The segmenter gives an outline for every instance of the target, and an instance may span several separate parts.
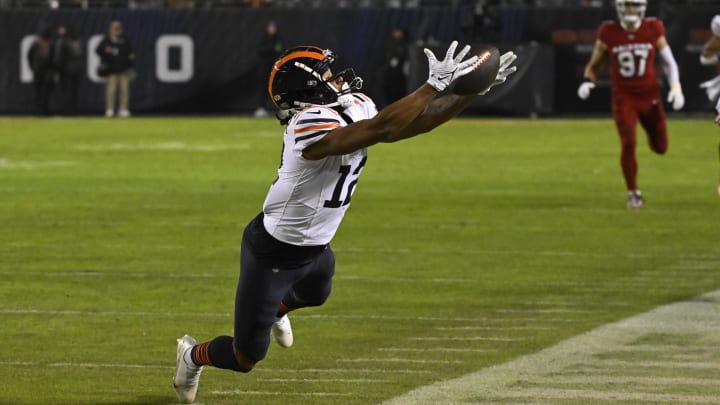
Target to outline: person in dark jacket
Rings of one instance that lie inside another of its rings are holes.
[[[130,116],[129,105],[129,84],[135,57],[130,43],[128,39],[123,33],[123,24],[116,20],[111,22],[108,34],[103,39],[99,44],[95,51],[100,56],[102,68],[105,72],[98,72],[107,75],[106,101],[106,117],[111,117],[115,115],[115,102],[116,94],[119,89],[119,99],[118,114],[121,118]]]
[[[265,34],[259,44],[258,55],[258,61],[256,67],[256,77],[259,88],[256,94],[258,99],[257,104],[258,106],[253,116],[260,118],[268,115],[268,111],[274,109],[272,105],[268,102],[267,91],[265,84],[268,82],[269,76],[266,66],[271,66],[284,50],[283,42],[282,38],[279,34],[277,24],[274,20],[270,20],[266,25]]]
[[[33,74],[34,98],[36,112],[40,115],[49,115],[50,111],[49,107],[51,94],[54,86],[54,79],[55,73],[52,67],[52,53],[51,30],[47,28],[41,31],[35,38],[28,52],[28,62]]]
[[[385,50],[384,83],[384,91],[387,105],[407,95],[407,77],[406,70],[409,68],[406,66],[408,59],[408,44],[406,43],[405,32],[402,28],[397,28],[392,31],[391,36],[385,45]]]
[[[60,94],[63,102],[63,113],[66,115],[77,115],[79,103],[78,91],[83,65],[83,53],[81,41],[76,36],[71,26],[60,25],[57,30],[56,37],[53,43],[53,66],[58,76],[58,82]]]

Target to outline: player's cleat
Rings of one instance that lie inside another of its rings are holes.
[[[118,117],[125,118],[130,117],[131,115],[130,111],[125,109],[126,110],[120,110],[118,114],[120,116]]]
[[[627,209],[632,210],[639,209],[643,204],[643,199],[640,191],[639,190],[636,190],[628,192]]]
[[[177,358],[175,372],[173,379],[173,383],[176,394],[181,403],[190,403],[194,402],[197,392],[201,372],[203,368],[185,360],[185,354],[197,344],[196,340],[188,335],[186,335],[177,340]]]
[[[280,318],[276,318],[276,321],[272,324],[271,331],[271,335],[278,344],[283,347],[288,348],[293,345],[293,334],[291,324],[287,315],[287,314]]]
[[[114,111],[112,110],[106,110],[105,113],[105,117],[113,117],[114,115]]]

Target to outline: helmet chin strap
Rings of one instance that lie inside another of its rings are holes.
[[[337,102],[326,105],[329,107],[339,106],[344,109],[346,109],[354,105],[355,100],[351,93],[350,94],[351,89],[348,83],[344,82],[341,87],[339,91],[335,90],[338,95],[337,98]],[[332,86],[334,89],[335,87],[333,84]]]

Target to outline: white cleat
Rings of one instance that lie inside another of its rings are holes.
[[[177,340],[178,344],[177,349],[177,358],[175,372],[173,379],[173,383],[176,394],[181,403],[190,403],[194,402],[197,393],[200,375],[204,367],[193,364],[188,364],[185,360],[185,353],[190,350],[197,344],[196,340],[188,335],[186,335]]]
[[[635,210],[640,208],[643,204],[643,199],[640,191],[638,190],[634,190],[636,191],[629,191],[628,193],[627,208],[629,210]]]
[[[283,347],[288,348],[293,345],[293,336],[291,324],[287,315],[287,314],[280,318],[276,318],[276,321],[272,324],[271,331],[271,335],[278,344]]]
[[[130,117],[131,115],[130,111],[126,109],[122,110],[120,110],[118,114],[120,116],[118,117],[125,118]]]

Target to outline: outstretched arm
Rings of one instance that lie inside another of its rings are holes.
[[[317,160],[332,155],[343,155],[368,146],[397,137],[403,130],[425,110],[436,95],[458,78],[472,71],[472,65],[477,59],[477,55],[462,61],[471,48],[467,45],[455,56],[456,41],[453,41],[442,61],[438,61],[433,53],[426,49],[429,65],[429,77],[426,83],[409,95],[391,104],[382,110],[374,117],[370,119],[358,121],[345,127],[338,128],[325,135],[322,139],[303,150],[303,157],[310,160]]]
[[[417,118],[394,137],[385,139],[384,142],[393,142],[411,137],[428,132],[456,116],[462,111],[475,99],[476,95],[463,96],[451,94],[433,100],[428,106]],[[501,56],[499,69],[494,82],[486,89],[478,95],[483,95],[490,91],[493,86],[501,84],[505,82],[508,76],[516,71],[517,67],[512,65],[517,58],[513,51],[509,51]]]
[[[426,107],[424,111],[413,120],[410,124],[394,135],[383,140],[383,142],[394,142],[428,132],[456,116],[476,98],[476,95],[462,96],[452,94],[435,99]]]

